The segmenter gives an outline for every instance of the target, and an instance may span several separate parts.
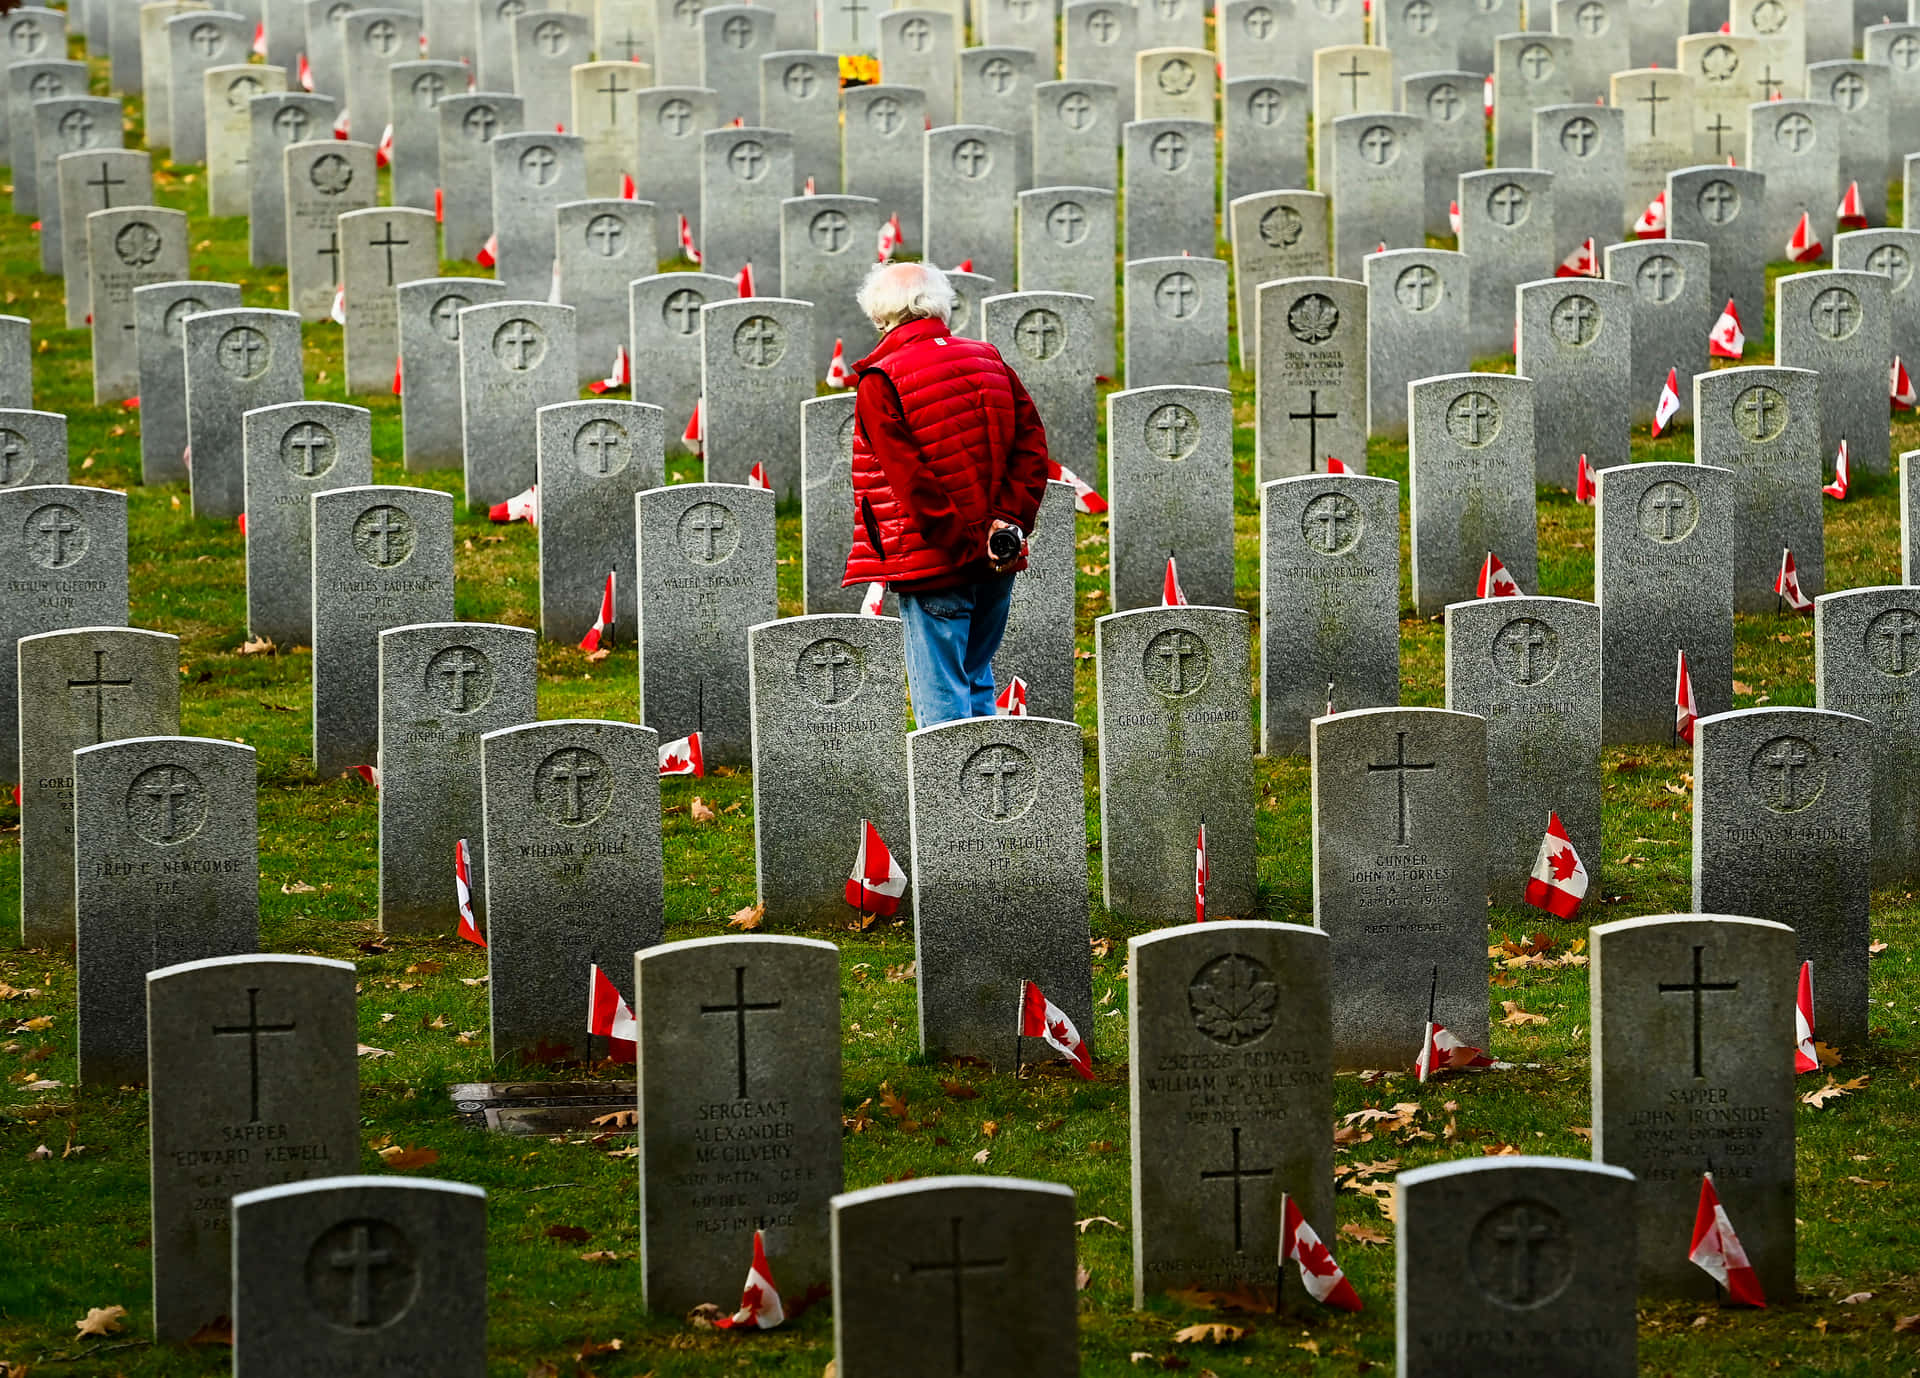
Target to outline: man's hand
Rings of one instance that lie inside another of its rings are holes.
[[[989,531],[989,564],[994,573],[1003,574],[1009,571],[1025,551],[1025,534],[1018,526],[1004,520],[997,519],[992,522]],[[995,559],[991,553],[992,534],[1001,530],[1011,531],[1021,538],[1021,546],[1012,557],[1005,560]]]

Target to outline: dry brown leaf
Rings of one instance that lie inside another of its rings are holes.
[[[1870,955],[1879,955],[1888,950],[1888,944],[1884,941],[1876,940],[1869,943],[1868,951]]]
[[[592,1232],[582,1227],[558,1224],[549,1226],[543,1231],[546,1237],[572,1244],[584,1243],[592,1237]]]
[[[966,1083],[942,1078],[940,1082],[943,1091],[950,1099],[959,1100],[970,1100],[978,1097],[979,1093],[978,1089]]]
[[[42,1032],[52,1027],[55,1021],[53,1016],[40,1016],[23,1021],[19,1027],[20,1031],[35,1032]]]
[[[1118,1222],[1112,1218],[1101,1215],[1075,1221],[1079,1233],[1084,1234],[1091,1228],[1098,1224],[1104,1224],[1117,1229],[1122,1228]]]
[[[408,974],[432,975],[440,973],[444,968],[444,963],[436,960],[426,959],[410,965],[405,969]]]
[[[602,648],[588,653],[587,658],[590,663],[598,663],[609,658],[611,653],[609,649]]]
[[[1894,1321],[1893,1328],[1896,1333],[1920,1333],[1920,1312],[1916,1314],[1898,1317]]]
[[[1085,1291],[1090,1284],[1092,1277],[1092,1271],[1084,1265],[1078,1265],[1076,1269],[1076,1290]]]
[[[276,648],[271,639],[263,637],[246,640],[238,650],[239,655],[272,654]]]
[[[1215,1345],[1236,1343],[1246,1338],[1250,1332],[1243,1328],[1219,1322],[1207,1322],[1184,1327],[1175,1332],[1174,1342],[1180,1344],[1193,1344],[1206,1343]]]
[[[692,797],[690,804],[690,816],[695,823],[710,823],[716,820],[718,814],[697,794]]]
[[[1091,1141],[1088,1146],[1088,1151],[1092,1153],[1105,1154],[1115,1151],[1115,1144],[1111,1141],[1105,1140]]]
[[[91,1307],[83,1319],[74,1324],[80,1338],[112,1335],[122,1329],[122,1322],[128,1313],[124,1306],[115,1305],[106,1307]]]
[[[917,976],[917,960],[901,965],[890,965],[885,968],[885,980],[890,983],[901,983],[915,980]]]
[[[1593,1141],[1593,1130],[1591,1126],[1568,1126],[1568,1132],[1574,1136],[1581,1139],[1589,1144]]]
[[[394,1055],[391,1051],[360,1043],[357,1047],[357,1055],[362,1058],[371,1058],[390,1057]]]
[[[621,1339],[615,1338],[605,1342],[585,1341],[582,1348],[576,1355],[577,1360],[582,1361],[608,1353],[619,1352],[625,1347]]]
[[[637,1110],[621,1110],[590,1120],[593,1125],[618,1129],[633,1128],[637,1125]]]
[[[1386,1233],[1373,1227],[1353,1222],[1340,1225],[1338,1233],[1363,1245],[1375,1246],[1388,1244],[1391,1240]]]
[[[977,1165],[983,1165],[988,1161],[991,1150],[987,1148],[982,1148],[972,1156],[972,1161]]]
[[[999,1131],[998,1122],[993,1120],[982,1121],[980,1128],[984,1136],[990,1139],[996,1136]]]
[[[1823,1108],[1832,1101],[1864,1087],[1868,1081],[1868,1077],[1860,1076],[1842,1084],[1829,1074],[1825,1085],[1801,1096],[1799,1100],[1817,1110]]]
[[[727,921],[727,927],[747,931],[759,929],[764,921],[765,913],[765,904],[757,904],[737,910]]]
[[[396,1171],[408,1171],[432,1165],[438,1161],[440,1156],[436,1149],[390,1145],[379,1150],[378,1155],[387,1166]]]
[[[288,895],[297,894],[315,893],[318,888],[299,879],[292,882],[283,884],[281,888],[281,892]]]
[[[1874,1294],[1869,1291],[1858,1291],[1850,1294],[1840,1299],[1840,1304],[1847,1305],[1854,1305],[1866,1302],[1873,1299]]]
[[[424,1026],[432,1029],[439,1030],[451,1027],[451,1021],[442,1013],[429,1022]]]
[[[619,1262],[619,1255],[615,1251],[609,1250],[583,1252],[579,1255],[580,1261],[602,1266],[613,1266]]]
[[[1294,1348],[1305,1351],[1316,1358],[1320,1356],[1321,1351],[1317,1341],[1310,1339],[1294,1344]]]
[[[1503,1026],[1513,1027],[1548,1023],[1547,1017],[1526,1011],[1521,1007],[1518,1001],[1509,1000],[1501,1003],[1506,1016],[1500,1021]]]

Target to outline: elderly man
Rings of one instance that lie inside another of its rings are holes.
[[[859,362],[851,465],[856,511],[845,585],[883,582],[897,593],[905,626],[909,683],[916,722],[921,727],[994,712],[995,689],[991,665],[1005,631],[1014,575],[1026,566],[1026,543],[1049,476],[1045,430],[1027,390],[993,346],[949,334],[955,292],[938,268],[911,263],[878,266],[868,275],[857,300],[882,337],[872,352]]]

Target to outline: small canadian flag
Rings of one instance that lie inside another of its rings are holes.
[[[763,463],[756,461],[749,471],[745,483],[745,487],[767,491],[772,491]]]
[[[746,262],[735,276],[735,283],[739,298],[750,298],[757,295],[752,262]]]
[[[1730,298],[1710,334],[1709,349],[1712,357],[1738,361],[1743,358],[1746,340],[1735,301]]]
[[[879,228],[876,249],[876,262],[888,262],[903,242],[903,236],[897,211]]]
[[[474,260],[480,267],[493,267],[497,263],[498,247],[498,241],[497,234],[491,232],[476,255]]]
[[[1685,651],[1678,651],[1675,699],[1676,712],[1675,733],[1677,740],[1691,745],[1694,741],[1696,724],[1699,716]]]
[[[808,197],[816,196],[815,178],[809,175],[805,180],[802,195]]]
[[[1362,1310],[1362,1302],[1329,1250],[1305,1219],[1293,1195],[1282,1195],[1282,1224],[1279,1248],[1280,1263],[1296,1262],[1303,1287],[1316,1301],[1331,1308],[1354,1312]]]
[[[537,484],[503,502],[492,505],[489,510],[489,521],[503,524],[523,520],[537,526],[539,518],[538,488]]]
[[[462,837],[455,842],[455,886],[458,917],[457,936],[484,947],[488,944],[477,926],[472,905],[470,870],[470,852],[468,840]]]
[[[434,212],[436,224],[444,224],[444,193],[443,188],[436,186],[434,190]]]
[[[637,185],[633,176],[629,173],[622,172],[619,193],[619,199],[628,200],[637,200]]]
[[[1163,582],[1162,601],[1161,606],[1167,607],[1188,606],[1188,600],[1181,586],[1178,576],[1175,558],[1170,554],[1167,561]]]
[[[1796,612],[1808,612],[1814,608],[1813,600],[1805,595],[1801,587],[1797,571],[1797,565],[1790,547],[1783,547],[1782,560],[1775,582],[1774,591],[1787,607]]]
[[[1671,368],[1655,406],[1651,435],[1656,438],[1665,431],[1681,409],[1681,399],[1678,391],[1677,368]]]
[[[871,820],[862,819],[861,838],[850,876],[845,885],[845,898],[848,905],[855,907],[862,916],[871,914],[886,918],[896,913],[907,886],[907,877]]]
[[[1833,481],[1823,486],[1822,490],[1825,495],[1836,500],[1844,500],[1847,496],[1850,484],[1850,459],[1847,439],[1843,437],[1840,442],[1835,462],[1835,476]]]
[[[303,52],[298,55],[296,81],[302,90],[311,92],[315,89],[309,60],[307,55]]]
[[[1487,552],[1477,584],[1476,598],[1516,597],[1521,596],[1521,589],[1496,554]]]
[[[1636,238],[1647,239],[1666,237],[1668,225],[1666,192],[1662,190],[1649,204],[1640,215],[1633,228]]]
[[[1803,963],[1798,976],[1795,1013],[1796,1025],[1795,1074],[1821,1070],[1815,1037],[1814,1006],[1812,988],[1811,961]]]
[[[563,304],[562,284],[560,266],[557,256],[551,268],[549,293],[547,299],[548,304],[559,305]]]
[[[1556,270],[1556,277],[1595,277],[1599,275],[1594,239],[1589,237],[1566,257]]]
[[[701,400],[697,399],[695,405],[682,436],[682,441],[697,453],[703,450],[703,430]]]
[[[351,128],[350,113],[343,109],[337,117],[332,126],[333,137],[338,140],[351,140]]]
[[[1007,685],[996,695],[994,711],[996,716],[1015,717],[1028,716],[1028,686],[1023,679],[1016,675],[1011,677]]]
[[[1837,220],[1842,227],[1850,229],[1866,229],[1870,223],[1865,212],[1857,180],[1849,183],[1837,210]]]
[[[836,338],[825,379],[826,385],[833,388],[843,389],[852,388],[856,379],[846,363],[843,339]]]
[[[958,272],[969,273],[973,272],[973,261],[970,257],[962,260],[952,271]]]
[[[344,283],[336,286],[328,317],[334,322],[342,326],[346,325],[346,311],[344,297]]]
[[[1920,404],[1920,395],[1908,370],[1900,356],[1896,355],[1890,368],[1890,395],[1892,406],[1895,410],[1913,411]]]
[[[589,390],[597,394],[602,394],[629,386],[631,381],[630,363],[624,345],[617,345],[611,371],[606,378],[589,383]]]
[[[1587,456],[1583,453],[1579,458],[1576,474],[1575,497],[1577,502],[1586,505],[1592,505],[1597,499],[1597,484]]]
[[[615,571],[610,570],[606,579],[596,619],[579,644],[581,650],[591,653],[599,651],[603,639],[609,639],[615,624]]]
[[[1458,201],[1450,201],[1449,210],[1449,222],[1451,231],[1457,237],[1462,233],[1462,215]]]
[[[1020,1036],[1041,1038],[1068,1058],[1083,1079],[1093,1080],[1090,1053],[1077,1029],[1068,1017],[1046,997],[1037,985],[1030,980],[1023,983]]]
[[[268,53],[264,22],[256,22],[251,51],[255,54],[264,58]]]
[[[590,1036],[600,1036],[609,1039],[608,1057],[614,1061],[630,1063],[636,1061],[637,1022],[630,1007],[613,982],[597,964],[589,963],[589,1005],[587,1031]]]
[[[1550,811],[1547,829],[1524,893],[1526,904],[1545,910],[1560,919],[1572,919],[1588,890],[1589,875],[1555,811]]]
[[[376,168],[390,167],[392,163],[394,136],[393,124],[389,123],[384,126],[379,140],[376,145]]]
[[[683,776],[704,777],[704,764],[701,733],[696,731],[687,736],[661,745],[659,749],[659,775],[664,776]]]
[[[352,767],[352,773],[364,783],[378,789],[380,784],[380,774],[378,766],[363,764]]]
[[[714,1322],[715,1326],[722,1329],[751,1327],[766,1330],[780,1326],[785,1320],[783,1301],[772,1278],[766,1254],[763,1230],[755,1229],[752,1262],[744,1285],[739,1309],[729,1317],[724,1317]]]
[[[1350,472],[1349,468],[1344,461],[1332,455],[1326,457],[1326,474],[1345,474]]]
[[[1702,1174],[1702,1183],[1688,1259],[1715,1279],[1735,1302],[1763,1309],[1766,1303],[1757,1275],[1719,1199],[1711,1171]]]
[[[687,216],[683,213],[678,216],[678,238],[681,254],[688,262],[699,266],[703,261],[702,255],[694,242]]]
[[[1110,508],[1103,496],[1071,470],[1049,458],[1048,463],[1048,479],[1069,483],[1074,488],[1076,512],[1092,515],[1105,514]]]
[[[878,618],[883,615],[884,598],[886,590],[885,583],[876,581],[868,584],[863,594],[859,615]]]
[[[1204,923],[1207,918],[1207,888],[1208,872],[1206,827],[1204,819],[1199,825],[1196,841],[1195,884],[1195,923]]]
[[[401,356],[396,356],[392,388],[392,395],[397,396],[403,396],[403,362]]]
[[[1824,247],[1818,239],[1811,225],[1809,214],[1804,210],[1786,246],[1787,256],[1795,263],[1808,263],[1818,261],[1823,255]]]
[[[1429,1017],[1424,1026],[1423,1044],[1414,1069],[1420,1083],[1427,1083],[1436,1073],[1474,1068],[1496,1067],[1495,1060],[1481,1050],[1466,1043],[1444,1026]]]

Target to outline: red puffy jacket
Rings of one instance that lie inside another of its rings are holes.
[[[891,330],[855,369],[859,378],[852,443],[852,477],[856,507],[852,546],[843,583],[849,585],[880,581],[924,592],[985,575],[987,533],[996,518],[1030,532],[1045,490],[1048,472],[1045,430],[1029,394],[993,345],[951,335],[945,323],[929,318],[912,320]]]

